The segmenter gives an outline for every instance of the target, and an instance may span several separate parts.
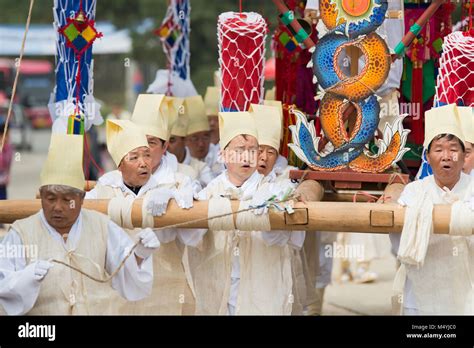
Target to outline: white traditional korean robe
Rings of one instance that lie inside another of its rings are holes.
[[[260,315],[264,314],[287,315],[291,314],[294,297],[292,290],[291,253],[287,245],[291,245],[301,249],[304,239],[304,232],[275,231],[261,232],[257,231],[249,232],[234,230],[232,231],[208,231],[204,237],[202,244],[197,248],[187,248],[196,295],[196,314],[239,314]],[[255,172],[239,189],[229,181],[226,170],[212,182],[199,194],[199,199],[207,199],[230,193],[241,200],[247,200],[252,198],[256,191],[263,183],[263,176]],[[280,189],[275,187],[275,192],[287,189],[281,185]]]
[[[121,314],[158,314],[171,315],[194,314],[194,298],[191,281],[187,272],[187,262],[183,261],[184,245],[196,245],[201,239],[200,235],[188,229],[169,229],[155,231],[162,245],[153,255],[154,278],[152,295],[148,298],[134,304],[122,304]],[[191,179],[176,171],[175,163],[171,157],[163,156],[160,165],[147,182],[139,191],[137,195],[125,186],[120,171],[110,172],[99,178],[97,185],[94,189],[86,194],[86,198],[104,199],[108,198],[132,196],[138,198],[144,197],[147,192],[154,189],[169,188],[176,188],[180,190],[192,190]],[[137,231],[136,229],[127,231],[133,236]]]
[[[111,307],[108,296],[111,292],[111,286],[123,297],[131,301],[143,299],[151,293],[153,278],[152,257],[148,257],[138,267],[136,259],[133,255],[128,258],[123,267],[113,279],[111,283],[98,283],[60,264],[55,264],[41,281],[34,280],[33,275],[25,273],[34,271],[25,267],[36,258],[40,260],[58,259],[69,263],[95,277],[102,278],[115,271],[134,243],[126,233],[105,215],[82,208],[81,213],[69,232],[67,241],[51,226],[47,222],[42,210],[33,216],[15,222],[1,243],[4,250],[21,246],[28,247],[37,246],[28,254],[19,252],[15,255],[0,258],[0,302],[7,314],[18,315],[26,314],[41,315],[92,314],[114,314],[115,310]],[[32,251],[37,250],[37,257]]]
[[[206,163],[195,158],[191,156],[189,149],[186,147],[185,149],[186,153],[185,158],[181,164],[187,165],[194,169],[197,173],[197,178],[203,188],[215,177]]]
[[[223,162],[219,159],[220,151],[220,144],[218,143],[216,144],[210,143],[208,153],[204,159],[204,161],[208,166],[211,170],[213,177],[214,178],[221,174],[225,169],[225,166]]]
[[[474,292],[473,288],[474,264],[474,236],[467,237],[431,234],[427,251],[423,266],[418,269],[413,266],[407,266],[407,276],[404,293],[404,314],[474,314]],[[399,199],[399,203],[408,206],[409,210],[420,196],[416,194],[418,187],[422,186],[423,190],[427,190],[429,197],[434,204],[451,204],[446,199],[445,192],[436,184],[433,174],[420,180],[408,184],[403,191]],[[473,194],[472,178],[462,172],[460,179],[452,189],[451,194],[463,201],[469,201]],[[390,234],[394,248],[397,252],[400,241],[400,234]],[[467,242],[468,263],[461,254],[461,244]]]
[[[289,247],[291,256],[293,284],[293,290],[294,300],[292,308],[292,315],[301,315],[308,299],[314,296],[314,283],[309,280],[308,266],[304,250],[301,248]],[[264,182],[273,183],[280,183],[295,188],[297,187],[297,182],[292,182],[289,178],[289,171],[297,168],[292,166],[288,166],[288,162],[286,158],[280,155],[279,155],[271,172],[264,177]],[[306,240],[306,234],[304,231]]]

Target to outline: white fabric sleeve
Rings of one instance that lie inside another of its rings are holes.
[[[187,191],[190,190],[192,191],[193,186],[192,185],[192,179],[188,176],[178,172],[178,173],[175,174],[176,182],[176,188],[178,191],[183,190]]]
[[[40,289],[41,282],[35,279],[34,274],[34,266],[30,267],[26,267],[26,260],[22,257],[0,257],[0,304],[8,315],[22,315],[28,313],[33,307],[38,297]],[[17,232],[12,227],[0,244],[4,250],[9,250],[8,246],[13,246],[18,247],[22,245],[21,239]]]
[[[199,192],[195,198],[198,200],[207,200],[209,199],[208,194],[209,186],[207,186],[207,187],[203,189]]]
[[[203,188],[199,180],[193,180],[192,183],[193,196],[196,200],[198,196],[198,194]]]
[[[138,266],[135,255],[131,255],[126,261],[122,268],[112,280],[112,287],[119,292],[121,296],[130,301],[135,301],[143,299],[151,294],[153,281],[153,267],[152,256],[143,260],[140,266]],[[116,269],[128,253],[134,242],[123,229],[110,220],[108,227],[107,253],[106,260],[106,271],[110,274]]]
[[[171,242],[175,240],[177,236],[177,229],[162,229],[160,230],[154,230],[155,233],[159,241],[164,244]]]
[[[413,184],[410,184],[406,185],[401,194],[397,202],[401,205],[406,206],[413,206],[415,202],[416,198],[416,196],[414,188]]]
[[[186,229],[172,228],[174,229],[154,230],[160,242],[164,244],[169,243],[173,241],[177,238],[183,244],[189,246],[196,247],[200,243],[208,229]]]
[[[285,195],[289,192],[294,192],[294,191],[296,187],[296,183],[292,183],[290,179],[283,179],[285,180],[280,180],[274,183],[270,183],[270,191],[274,196],[275,194],[278,199],[283,199],[284,195]]]
[[[203,187],[207,186],[214,178],[214,175],[211,170],[209,166],[206,164],[201,170],[199,173],[199,180],[202,186]]]
[[[404,188],[397,202],[401,205],[408,207],[413,206],[415,202],[416,196],[413,184],[407,184]],[[397,257],[401,239],[401,233],[389,233],[389,237],[391,244],[391,253],[396,257]]]
[[[273,231],[268,231],[262,232],[262,238],[266,245],[271,246],[276,245],[282,247],[288,244],[290,246],[297,249],[301,248],[303,244],[305,236],[305,231],[290,231],[277,230]]]
[[[302,248],[305,238],[306,231],[293,231],[292,233],[291,231],[291,236],[289,241],[289,245],[298,250]]]
[[[204,236],[208,230],[206,229],[177,229],[177,234],[178,238],[182,244],[193,247],[197,247],[202,240]]]
[[[178,237],[178,240],[185,245],[195,247],[200,243],[208,229],[181,229],[177,228],[172,230],[174,234],[174,238]],[[193,195],[195,199],[202,200],[207,200],[207,193],[206,189],[203,189],[198,192],[195,191],[196,186],[193,186],[191,181],[181,188],[179,189],[186,189],[193,190]],[[212,174],[207,164],[199,175],[200,182],[202,183],[203,174],[209,176],[209,181],[206,182],[206,186],[212,179]]]
[[[85,199],[97,199],[97,191],[95,187],[93,189],[87,192],[86,191]]]

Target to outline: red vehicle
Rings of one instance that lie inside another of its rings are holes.
[[[14,61],[10,59],[0,59],[0,105],[7,103],[11,96],[12,89],[15,71]]]
[[[47,60],[35,60],[23,59],[20,68],[20,74],[18,88],[19,102],[23,106],[25,115],[30,121],[34,128],[50,127],[52,123],[49,112],[48,107],[49,98],[54,86],[53,81],[54,77],[53,64]]]

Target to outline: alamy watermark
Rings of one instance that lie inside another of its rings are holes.
[[[18,258],[34,260],[38,259],[38,245],[11,244],[3,245],[5,244],[0,244],[0,258]]]

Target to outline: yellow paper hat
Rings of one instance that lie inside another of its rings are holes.
[[[276,99],[275,92],[275,87],[272,88],[267,90],[266,90],[264,99],[268,101],[272,101]]]
[[[263,102],[263,105],[265,105],[277,107],[280,114],[281,119],[283,119],[283,112],[282,103],[281,101],[273,100],[269,100],[265,99]]]
[[[185,115],[183,101],[184,103],[184,98],[166,96],[164,102],[166,109],[167,107],[168,123],[171,128],[170,131],[170,135],[185,137],[187,133],[188,121],[186,113]]]
[[[281,120],[281,124],[283,125],[283,106],[281,101],[275,100],[264,100],[263,103],[265,105],[273,106],[277,107],[280,114]],[[283,126],[281,128],[280,140],[283,139]]]
[[[425,113],[425,140],[423,145],[426,149],[431,141],[438,135],[448,133],[456,136],[462,141],[464,141],[464,135],[461,130],[460,119],[456,103],[447,105],[431,109]]]
[[[217,116],[219,111],[220,88],[213,86],[209,86],[211,87],[207,87],[207,88],[204,100],[206,109],[206,115],[209,116]]]
[[[52,133],[51,138],[48,155],[40,176],[41,186],[50,185],[63,185],[72,187],[84,191],[85,180],[83,170],[83,135],[72,135]]]
[[[254,119],[252,115],[248,112],[218,112],[219,120],[220,148],[223,149],[230,143],[233,138],[239,135],[244,134],[250,135],[256,137],[258,140],[258,134]]]
[[[142,129],[132,122],[128,120],[107,120],[106,127],[106,136],[107,148],[118,168],[121,161],[130,151],[143,146],[148,147],[148,142],[145,134]]]
[[[277,107],[268,105],[251,104],[249,111],[254,119],[258,134],[258,141],[259,145],[266,145],[270,146],[279,151],[280,145],[280,139],[282,126],[282,122],[281,115]]]
[[[465,137],[465,141],[472,143],[474,143],[474,112],[472,107],[468,106],[457,106],[460,118],[462,131]]]
[[[154,136],[166,141],[169,141],[169,130],[168,115],[169,109],[167,103],[163,103],[165,96],[157,94],[140,94],[136,102],[131,121],[140,127],[146,135]]]
[[[205,131],[209,131],[210,129],[207,117],[206,116],[205,105],[201,95],[196,96],[188,97],[184,100],[183,104],[185,108],[185,113],[188,117],[189,122],[188,125],[187,136],[198,132]]]

